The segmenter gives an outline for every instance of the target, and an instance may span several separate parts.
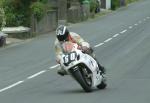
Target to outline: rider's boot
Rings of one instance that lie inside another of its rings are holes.
[[[102,66],[100,64],[96,58],[94,58],[96,61],[100,70],[102,74],[106,74],[106,69]]]
[[[58,74],[62,76],[67,75],[67,73],[64,69],[60,68],[59,68],[57,72]]]
[[[106,74],[106,70],[103,66],[102,67],[98,61],[97,61],[99,68],[102,74]]]
[[[106,82],[107,78],[106,73],[106,69],[98,63],[99,68],[101,72],[100,74],[101,74],[103,78],[103,82]]]
[[[101,66],[99,62],[96,58],[95,54],[93,53],[89,54],[94,58],[97,63],[100,70],[102,74],[106,74],[106,69],[102,66]]]
[[[88,54],[94,58],[97,63],[99,68],[101,72],[101,74],[106,74],[106,69],[102,66],[101,66],[99,62],[96,58],[95,54],[93,53],[93,49],[91,47],[89,51],[91,52],[86,54]]]

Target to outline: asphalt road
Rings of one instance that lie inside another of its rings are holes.
[[[150,10],[150,0],[142,0],[123,8],[118,10],[105,16],[96,18],[96,19],[81,23],[76,24],[69,27],[72,31],[79,33],[93,46],[98,59],[107,69],[108,81],[108,85],[107,89],[103,90],[99,90],[95,89],[92,93],[84,93],[81,87],[73,80],[68,76],[62,77],[56,74],[57,69],[55,61],[54,48],[53,44],[55,37],[54,33],[47,34],[28,41],[22,43],[9,46],[5,48],[0,48],[0,103],[149,103],[150,101]]]

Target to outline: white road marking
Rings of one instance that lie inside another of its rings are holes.
[[[147,17],[147,19],[150,19],[150,17]]]
[[[139,24],[134,24],[136,26]]]
[[[130,26],[129,25],[129,29],[132,29],[134,27]]]
[[[59,64],[52,66],[48,69],[53,69],[59,66]]]
[[[104,44],[105,43],[100,43],[94,46],[95,48],[100,46]]]
[[[20,81],[18,82],[17,82],[9,86],[2,89],[0,89],[0,92],[2,92],[9,89],[18,85],[24,82],[25,81]]]
[[[126,29],[120,32],[122,34],[126,32],[127,30]]]
[[[116,34],[112,37],[116,38],[115,37],[119,36],[119,34]]]
[[[143,23],[141,22],[143,21],[139,21],[139,24]]]
[[[109,38],[103,42],[110,42],[108,41],[112,40],[112,38]]]
[[[46,70],[42,70],[44,71],[41,71],[31,76],[27,77],[27,79],[31,79],[45,72],[46,72]]]

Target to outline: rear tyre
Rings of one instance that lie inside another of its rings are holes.
[[[76,70],[72,72],[72,76],[74,77],[84,90],[86,92],[91,92],[92,90],[92,89],[91,85],[87,85],[90,83],[87,83],[82,74],[79,70],[80,69],[76,69]]]

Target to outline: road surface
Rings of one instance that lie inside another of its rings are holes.
[[[54,44],[55,36],[54,32],[50,33],[22,43],[12,45],[4,48],[0,48],[0,103],[149,103],[150,99],[150,10],[150,0],[142,0],[132,4],[127,7],[120,9],[105,16],[99,17],[93,20],[76,24],[69,27],[72,31],[79,33],[94,47],[98,59],[107,69],[108,81],[108,87],[104,90],[100,90],[94,89],[93,93],[84,93],[82,89],[70,76],[66,76],[62,77],[57,74],[57,66],[55,62]]]

